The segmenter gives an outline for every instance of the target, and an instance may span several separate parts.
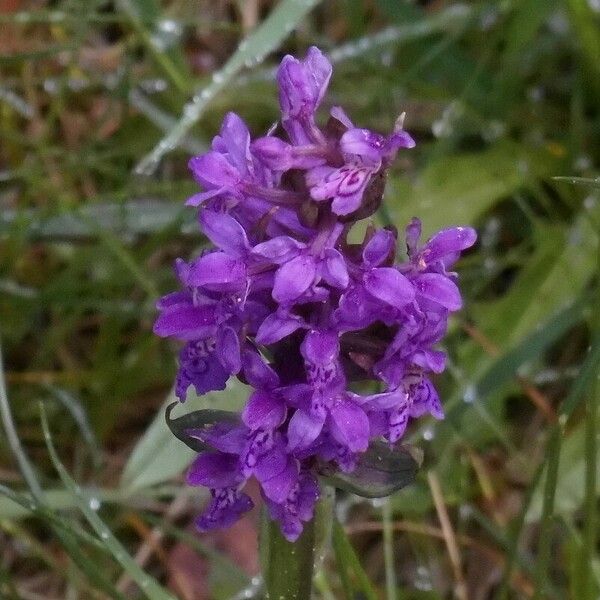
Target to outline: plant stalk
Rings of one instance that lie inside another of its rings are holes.
[[[263,511],[263,522],[261,540],[261,549],[265,590],[265,600],[310,600],[312,591],[315,543],[315,519],[305,524],[304,529],[297,541],[293,543],[286,540],[281,533],[279,524],[269,518],[267,514]]]
[[[335,501],[335,490],[322,484],[321,496],[315,507],[314,518],[309,522],[304,524],[304,531],[295,543],[288,542],[283,536],[278,523],[271,520],[265,510],[263,512],[261,534],[261,558],[266,600],[310,600],[312,594],[313,582],[320,572],[321,577],[319,583],[321,589],[328,584],[323,578],[322,563],[330,545]]]

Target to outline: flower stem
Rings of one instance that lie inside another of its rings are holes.
[[[295,543],[288,542],[281,533],[279,523],[270,520],[267,514],[263,512],[261,535],[261,558],[266,600],[311,600],[313,579],[320,577],[319,586],[320,592],[326,591],[323,595],[327,595],[327,583],[323,578],[322,563],[330,545],[335,499],[335,490],[323,484],[321,491],[321,496],[315,507],[314,518],[309,522],[305,523],[303,532]]]
[[[278,600],[284,598],[288,600],[310,600],[312,591],[315,539],[315,519],[305,524],[303,532],[296,542],[292,543],[287,541],[283,536],[278,523],[269,519],[267,514],[263,514],[263,521],[261,543],[261,549],[265,590],[265,600]]]

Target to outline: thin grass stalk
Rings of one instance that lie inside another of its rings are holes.
[[[596,513],[597,509],[596,486],[597,460],[597,401],[598,397],[596,391],[600,393],[600,383],[596,383],[595,389],[590,390],[588,402],[585,429],[585,483],[586,487],[584,541],[584,565],[582,587],[582,600],[593,600],[597,597],[593,571],[593,561],[596,553],[597,523]]]
[[[533,600],[540,600],[546,596],[546,585],[551,555],[551,538],[555,496],[558,478],[558,469],[562,438],[560,426],[554,426],[551,431],[549,440],[546,478],[544,488],[542,515],[540,525],[540,535],[537,562],[535,572],[535,589]]]
[[[350,571],[356,579],[357,587],[360,591],[363,597],[369,600],[380,600],[376,591],[363,568],[349,539],[340,522],[336,519],[333,523],[333,546],[336,557],[336,561],[342,574],[342,581],[347,598],[351,600],[355,597],[353,590],[353,585],[349,577]]]
[[[0,347],[0,414],[6,434],[9,446],[15,457],[22,475],[31,492],[32,496],[39,501],[43,501],[43,493],[33,467],[29,461],[21,444],[13,419],[8,397],[5,380],[4,373],[1,344]]]
[[[386,584],[387,600],[397,600],[397,581],[395,569],[394,551],[392,507],[389,497],[384,500],[382,507],[383,535],[383,544]]]

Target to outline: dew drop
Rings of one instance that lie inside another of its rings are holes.
[[[524,159],[521,159],[517,161],[516,167],[519,172],[520,173],[524,175],[525,175],[529,173],[529,165],[528,161]]]
[[[527,89],[527,95],[528,99],[532,102],[540,102],[544,99],[545,93],[543,86],[533,86]]]
[[[437,119],[432,124],[432,131],[433,135],[437,138],[449,137],[452,134],[453,130],[449,123],[443,119]]]
[[[43,88],[46,93],[53,95],[57,93],[58,89],[58,84],[56,80],[52,78],[48,78],[43,81]]]
[[[183,30],[181,23],[171,19],[166,19],[159,22],[158,28],[162,31],[166,33],[177,35],[177,36],[182,34]]]
[[[506,125],[502,122],[498,120],[493,120],[488,123],[486,128],[482,132],[482,136],[485,141],[491,142],[496,140],[500,138],[505,134],[506,130]]]
[[[431,580],[431,575],[428,569],[425,566],[421,565],[417,567],[416,572],[414,583],[414,587],[422,591],[429,591],[433,588]]]
[[[499,15],[499,11],[494,8],[490,7],[486,10],[482,11],[480,18],[480,29],[483,31],[487,31],[491,29],[496,23]]]
[[[470,384],[465,389],[463,396],[463,401],[468,404],[472,404],[476,400],[477,394],[476,388],[474,385]]]
[[[576,157],[573,165],[575,170],[580,171],[584,171],[588,169],[592,166],[592,162],[591,158],[587,155],[580,155]]]
[[[15,13],[14,19],[16,23],[21,23],[19,24],[28,23],[31,19],[30,14],[27,12],[20,12],[16,14]]]
[[[591,211],[592,210],[596,207],[597,203],[597,199],[594,195],[589,195],[584,199],[583,204],[584,208]]]
[[[49,15],[49,21],[52,23],[57,23],[65,20],[66,16],[65,12],[59,11],[52,11]]]
[[[95,497],[91,497],[88,502],[90,509],[94,511],[98,511],[101,507],[101,503],[99,499]]]
[[[433,427],[429,426],[423,430],[423,431],[422,435],[424,440],[429,441],[433,440],[435,436],[435,432]]]

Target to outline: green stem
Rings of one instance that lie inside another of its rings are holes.
[[[265,600],[278,600],[282,598],[289,600],[310,600],[312,591],[315,539],[315,520],[305,523],[303,532],[296,542],[292,543],[287,541],[281,533],[279,523],[272,521],[264,512],[262,529],[261,548],[265,589]]]

